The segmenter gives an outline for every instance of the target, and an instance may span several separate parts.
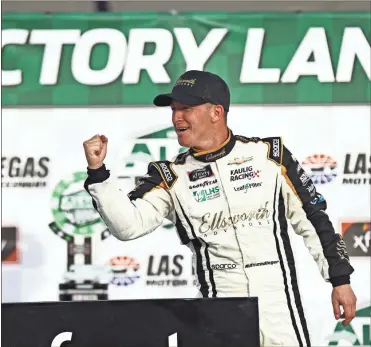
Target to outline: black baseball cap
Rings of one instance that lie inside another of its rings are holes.
[[[190,70],[181,75],[176,82],[171,93],[165,94],[161,94],[155,97],[153,101],[154,105],[159,106],[170,106],[172,100],[178,101],[186,105],[193,106],[209,103],[223,106],[225,111],[228,112],[230,104],[230,91],[228,85],[222,78],[215,74],[206,71]]]

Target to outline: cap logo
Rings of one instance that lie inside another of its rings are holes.
[[[194,87],[192,86],[196,83],[196,79],[178,79],[175,84],[175,86],[181,86],[179,85],[183,86]]]

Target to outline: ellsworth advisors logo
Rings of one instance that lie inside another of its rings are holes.
[[[344,241],[347,247],[348,252],[349,256],[371,256],[371,249],[370,245],[371,241],[371,222],[360,221],[362,222],[341,222],[341,230]]]

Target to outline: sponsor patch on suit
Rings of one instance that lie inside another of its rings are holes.
[[[189,180],[193,182],[198,180],[200,179],[204,179],[215,175],[213,173],[210,165],[207,165],[207,166],[201,169],[197,169],[193,171],[189,172],[188,171]]]

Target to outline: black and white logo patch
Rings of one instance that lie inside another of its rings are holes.
[[[164,183],[167,185],[168,189],[171,189],[177,179],[177,176],[171,167],[170,162],[166,161],[158,161],[152,164],[156,165],[155,166],[159,171],[161,175],[164,180]]]
[[[215,175],[213,173],[210,165],[207,165],[207,166],[201,169],[197,169],[193,171],[189,172],[188,171],[189,180],[193,182],[198,180],[200,179],[204,179]]]

